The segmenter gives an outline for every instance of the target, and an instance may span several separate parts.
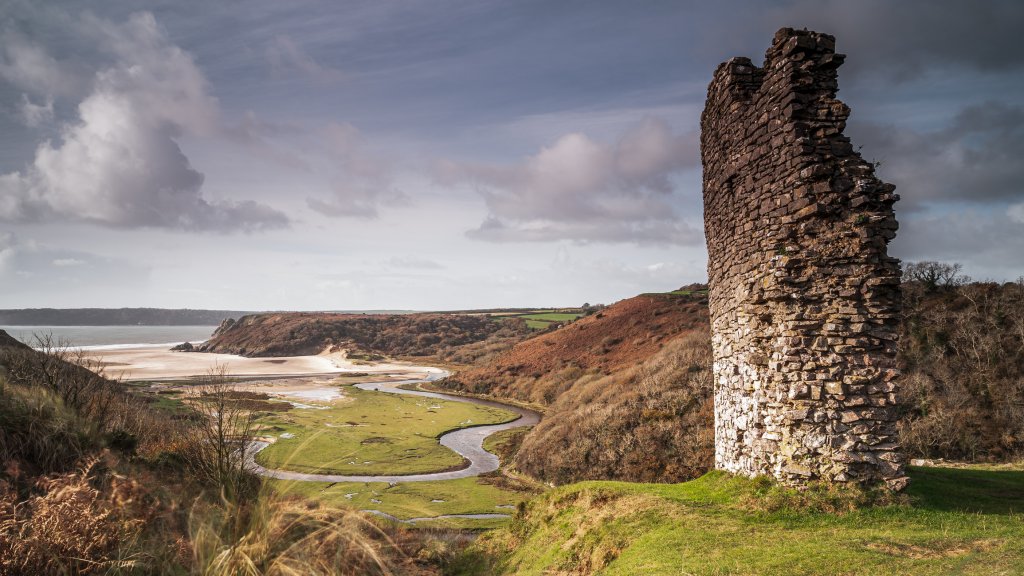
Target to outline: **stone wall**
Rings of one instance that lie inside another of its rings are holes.
[[[767,474],[793,486],[814,479],[871,483],[883,481],[896,490],[905,486],[904,459],[897,444],[895,399],[900,267],[898,260],[887,256],[887,244],[896,234],[894,186],[881,182],[843,134],[849,108],[837,99],[837,70],[845,56],[835,53],[833,36],[788,28],[778,31],[760,69],[747,58],[734,58],[719,66],[710,85],[701,123],[701,148],[704,171],[704,202],[714,355],[717,468],[745,475]]]

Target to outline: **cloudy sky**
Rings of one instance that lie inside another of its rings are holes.
[[[7,0],[0,5],[0,307],[141,306],[246,309],[442,309],[607,303],[642,292],[667,290],[706,278],[701,212],[698,124],[708,81],[717,64],[735,55],[761,60],[775,30],[786,25],[833,33],[848,60],[840,71],[840,97],[854,109],[847,133],[904,198],[897,207],[902,229],[891,250],[904,259],[960,262],[974,278],[1014,279],[1024,274],[1024,55],[1019,45],[1024,6],[1019,0],[701,2],[504,0],[216,2],[176,0],[133,2]]]

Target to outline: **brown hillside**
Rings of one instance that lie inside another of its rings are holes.
[[[520,342],[492,362],[458,374],[444,381],[444,387],[549,405],[569,387],[575,376],[581,373],[598,373],[607,375],[638,364],[654,355],[669,342],[680,335],[707,326],[708,316],[705,296],[700,291],[693,294],[647,294],[621,301],[596,314],[582,318],[557,330]]]
[[[502,340],[518,340],[530,332],[522,320],[512,319],[497,321],[485,315],[434,314],[355,314],[294,312],[246,315],[236,321],[226,320],[206,343],[199,347],[199,351],[235,354],[251,357],[266,357],[317,354],[328,348],[396,356],[432,356],[445,357],[461,347]]]
[[[680,481],[699,476],[711,466],[713,453],[713,422],[709,326],[705,292],[698,288],[689,293],[641,295],[615,304],[601,312],[555,330],[521,342],[494,360],[439,382],[440,387],[546,404],[545,418],[525,436],[515,460],[516,467],[536,477],[559,483],[590,479],[615,479],[631,481]]]

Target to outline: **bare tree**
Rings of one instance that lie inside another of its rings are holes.
[[[235,387],[228,379],[225,366],[217,365],[201,378],[193,404],[201,418],[195,429],[195,434],[188,460],[196,475],[205,481],[221,488],[226,498],[235,499],[248,494],[254,483],[254,477],[248,469],[247,462],[256,431],[256,416],[251,410],[244,408],[234,395]]]
[[[958,263],[944,263],[935,261],[905,262],[903,273],[903,282],[916,282],[921,284],[929,293],[941,289],[959,287],[972,281],[969,277],[961,274],[962,265]]]

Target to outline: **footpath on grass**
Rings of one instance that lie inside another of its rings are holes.
[[[254,472],[263,476],[283,480],[319,482],[420,482],[458,479],[476,476],[497,470],[500,465],[499,457],[483,449],[483,442],[489,436],[502,430],[535,425],[540,421],[540,413],[529,409],[491,400],[404,388],[400,386],[437,380],[449,374],[444,370],[429,368],[425,378],[395,381],[368,382],[354,385],[361,389],[387,393],[420,396],[467,403],[497,408],[515,413],[518,418],[504,423],[463,428],[446,433],[440,437],[439,442],[464,458],[469,464],[461,469],[441,472],[403,475],[351,475],[306,473],[266,468],[255,461],[256,454],[270,444],[264,442],[253,442],[248,455],[248,465]]]

